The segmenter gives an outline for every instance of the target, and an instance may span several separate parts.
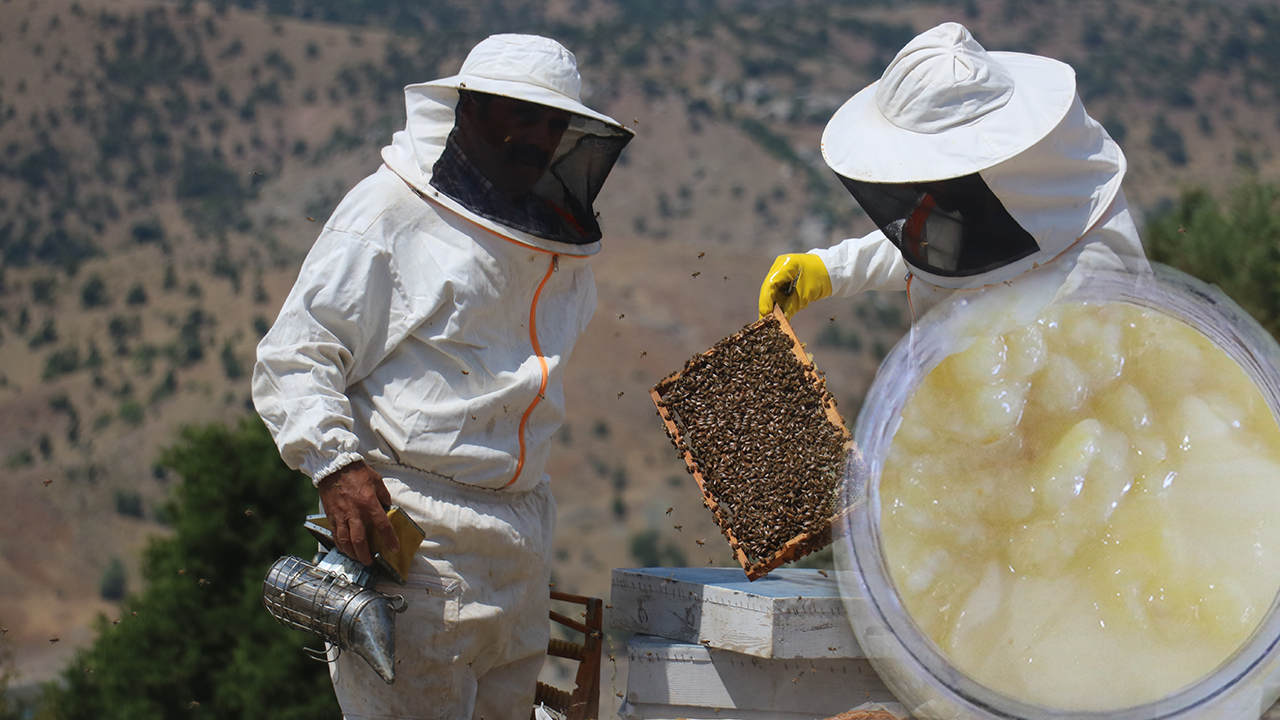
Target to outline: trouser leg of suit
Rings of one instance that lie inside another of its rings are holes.
[[[536,683],[549,640],[549,582],[555,503],[546,482],[525,493],[494,491],[461,485],[440,477],[400,467],[376,465],[396,503],[418,522],[427,535],[411,569],[407,588],[386,582],[377,588],[387,594],[404,594],[410,607],[396,619],[396,679],[388,686],[356,654],[344,653],[329,667],[345,720],[493,720],[527,720],[531,712]]]

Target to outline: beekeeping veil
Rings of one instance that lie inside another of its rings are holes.
[[[1060,255],[1100,220],[1118,194],[1126,164],[1122,153],[1100,124],[1087,115],[1075,90],[1075,71],[1057,60],[1022,53],[986,52],[962,25],[947,22],[917,36],[900,51],[879,80],[858,93],[839,109],[823,131],[823,157],[874,222],[899,249],[913,274],[935,285],[952,288],[971,288],[1006,280]]]
[[[588,108],[580,102],[581,80],[573,54],[553,40],[537,36],[506,34],[490,36],[472,49],[457,75],[406,87],[407,125],[381,153],[386,164],[427,200],[438,203],[503,236],[542,249],[588,255],[598,251],[601,231],[592,205],[609,172],[634,133],[611,118]],[[493,187],[476,165],[458,152],[457,123],[460,91],[514,99],[568,113],[567,127],[550,157],[545,172],[531,190],[517,198],[507,197]]]

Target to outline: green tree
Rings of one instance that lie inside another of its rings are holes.
[[[308,720],[340,717],[324,664],[308,659],[302,648],[309,636],[280,626],[261,605],[262,579],[273,560],[286,553],[310,557],[315,546],[301,527],[301,519],[315,508],[315,493],[305,477],[286,468],[261,422],[246,419],[233,429],[217,424],[183,429],[178,443],[162,452],[160,462],[183,477],[166,509],[173,534],[152,540],[144,554],[142,574],[145,590],[124,600],[118,625],[99,617],[96,643],[79,653],[58,681],[46,686],[39,718],[66,720],[188,720],[194,718],[272,718],[276,720]]]
[[[1153,260],[1172,266],[1220,288],[1274,336],[1280,339],[1280,187],[1250,179],[1231,190],[1228,201],[1220,202],[1203,189],[1187,190],[1173,209],[1151,220],[1144,230],[1143,239],[1148,256]]]
[[[14,699],[9,696],[9,688],[18,677],[13,661],[13,653],[11,644],[6,635],[0,633],[0,720],[20,720],[26,716],[26,703]]]

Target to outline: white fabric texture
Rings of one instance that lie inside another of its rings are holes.
[[[915,37],[894,58],[880,80],[857,93],[833,114],[822,135],[822,155],[837,173],[855,180],[879,183],[909,183],[948,179],[971,174],[1013,157],[1033,145],[1059,124],[1075,97],[1075,73],[1068,65],[1046,57],[1010,52],[986,52],[961,24],[945,23]]]
[[[550,634],[548,586],[556,508],[547,483],[541,483],[525,493],[511,493],[464,486],[405,468],[375,464],[373,468],[382,474],[395,502],[416,518],[426,535],[409,573],[407,586],[381,582],[376,589],[389,595],[404,594],[409,606],[396,620],[396,680],[388,686],[355,653],[343,653],[329,667],[344,720],[529,720],[537,678],[545,657]]]
[[[498,34],[490,36],[476,45],[465,60],[457,75],[420,84],[420,88],[464,89],[504,96],[562,109],[574,114],[586,116],[622,128],[620,123],[583,105],[580,98],[581,80],[574,55],[554,40],[537,36],[513,34]]]
[[[316,482],[354,459],[403,464],[476,486],[527,490],[542,481],[552,434],[564,420],[563,369],[577,338],[594,312],[596,293],[590,266],[583,258],[544,252],[489,232],[460,215],[419,198],[392,170],[384,167],[355,187],[340,204],[309,254],[274,326],[259,344],[253,380],[254,401],[289,466],[301,469]]]

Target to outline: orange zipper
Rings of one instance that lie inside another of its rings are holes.
[[[537,335],[536,315],[540,294],[553,273],[558,269],[558,254],[553,254],[547,270],[535,293],[531,304],[529,316],[529,333],[532,346],[541,368],[541,379],[538,393],[524,413],[519,423],[518,432],[519,452],[516,470],[512,478],[504,487],[508,487],[516,482],[521,475],[526,457],[525,429],[532,412],[545,397],[549,374],[548,364],[541,350]]]

